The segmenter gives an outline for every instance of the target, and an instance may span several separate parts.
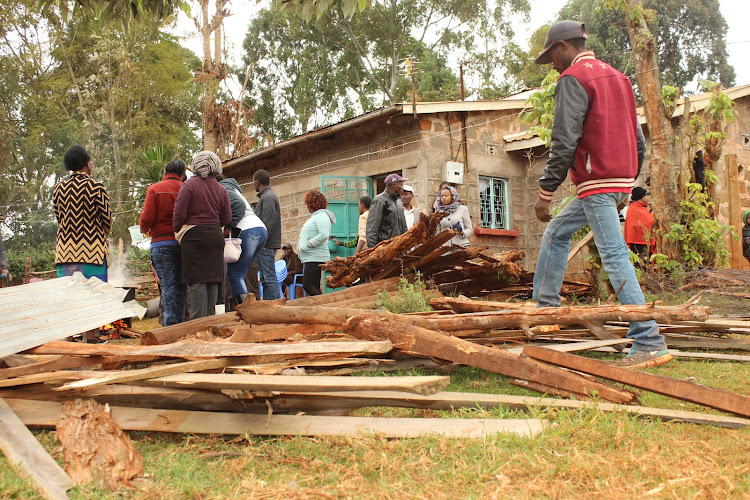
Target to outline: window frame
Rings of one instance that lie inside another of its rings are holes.
[[[496,177],[479,175],[480,227],[484,229],[503,230],[510,230],[510,221],[509,184],[509,179],[501,177]],[[490,189],[490,195],[489,204],[490,210],[489,214],[490,221],[490,225],[485,225],[483,197],[483,191],[481,188],[482,181],[487,181]],[[497,218],[498,212],[495,211],[496,202],[495,199],[500,195],[504,201],[505,211],[503,215],[503,221],[499,224]],[[497,191],[496,180],[502,184],[502,193]]]

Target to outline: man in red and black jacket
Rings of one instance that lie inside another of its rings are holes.
[[[627,198],[639,173],[645,150],[645,141],[637,119],[634,93],[629,79],[585,49],[586,32],[582,22],[562,21],[553,26],[548,33],[543,51],[536,60],[537,64],[551,64],[561,74],[555,89],[555,107],[549,158],[543,175],[539,181],[540,189],[535,209],[537,217],[543,222],[549,222],[543,236],[534,278],[534,297],[540,307],[555,307],[560,305],[560,294],[572,235],[588,224],[591,228],[604,268],[622,304],[646,304],[630,260],[629,253],[621,232],[617,207]],[[630,353],[618,363],[627,368],[642,368],[660,365],[672,359],[655,321],[632,322],[627,336],[634,340]],[[578,195],[553,218],[548,210],[555,191],[569,174]]]
[[[185,321],[187,306],[187,285],[182,282],[182,270],[181,249],[175,237],[173,225],[173,215],[174,205],[185,175],[186,165],[181,159],[176,158],[166,165],[165,175],[161,181],[149,186],[140,220],[140,229],[143,234],[151,236],[151,262],[161,285],[161,295],[163,311],[163,326],[168,326]]]

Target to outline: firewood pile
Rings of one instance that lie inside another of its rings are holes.
[[[359,280],[377,281],[397,276],[419,273],[444,294],[461,294],[472,297],[485,296],[491,294],[495,297],[530,297],[533,274],[525,270],[519,263],[524,257],[524,252],[512,250],[491,256],[484,253],[487,247],[460,248],[445,244],[457,233],[450,230],[435,234],[439,223],[446,213],[439,212],[428,216],[422,213],[419,221],[403,235],[384,241],[374,247],[354,256],[336,258],[320,267],[331,273],[326,279],[327,287],[334,288],[352,285]],[[566,282],[562,293],[589,294],[592,289],[587,283]]]
[[[435,312],[396,314],[375,308],[374,294],[397,294],[399,277],[378,280],[328,294],[289,301],[246,301],[233,312],[146,332],[138,345],[90,344],[54,341],[4,359],[0,374],[0,422],[9,413],[20,426],[56,428],[65,435],[66,470],[77,480],[94,481],[106,487],[129,484],[144,466],[133,452],[129,463],[93,468],[102,461],[90,436],[100,436],[107,449],[129,449],[125,430],[266,435],[337,435],[368,431],[396,438],[437,432],[452,436],[475,437],[502,431],[532,435],[544,428],[542,420],[453,419],[348,417],[350,411],[370,406],[446,409],[506,406],[519,409],[541,405],[569,408],[595,406],[605,411],[627,411],[646,416],[740,428],[750,424],[750,397],[664,376],[627,370],[606,362],[570,354],[577,351],[624,347],[628,322],[655,319],[661,326],[671,348],[749,349],[747,341],[691,335],[695,332],[750,332],[750,322],[708,320],[708,308],[697,305],[697,297],[679,306],[646,305],[638,306],[609,305],[535,308],[533,304],[446,297],[434,288],[429,298]],[[567,399],[525,398],[505,395],[444,392],[453,371],[465,365],[508,376],[515,385]],[[717,409],[735,417],[637,406],[635,387]],[[374,371],[402,370],[414,368],[434,370],[435,375],[374,377],[357,375]],[[749,361],[750,356],[678,352],[674,355]],[[514,260],[480,261],[504,265],[508,276],[516,270]],[[93,422],[102,422],[96,431]]]

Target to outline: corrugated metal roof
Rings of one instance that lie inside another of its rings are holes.
[[[80,272],[71,277],[66,277],[0,289],[0,357],[20,352],[54,340],[59,340],[97,328],[120,319],[131,317],[142,318],[146,310],[135,301],[123,303],[127,290],[115,287],[96,278],[85,279]]]

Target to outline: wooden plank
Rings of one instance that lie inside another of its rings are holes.
[[[307,393],[287,393],[249,399],[231,399],[219,393],[175,388],[165,388],[117,385],[111,385],[72,391],[76,397],[95,399],[99,403],[108,403],[112,406],[127,406],[141,408],[154,408],[267,414],[267,400],[275,412],[293,412],[302,411],[313,414],[345,414],[360,408],[378,406],[441,410],[449,410],[461,408],[493,408],[502,407],[514,410],[529,411],[547,407],[573,410],[587,408],[610,412],[622,412],[644,417],[654,417],[666,421],[676,421],[736,428],[750,427],[750,419],[688,411],[683,411],[599,402],[542,397],[493,394],[445,392],[429,395],[421,395],[389,391],[315,392]],[[17,399],[29,399],[61,402],[70,397],[69,393],[38,392],[30,388],[20,388],[10,391],[0,391],[0,397],[6,397],[10,405]]]
[[[60,370],[58,371],[33,374],[10,379],[0,380],[0,388],[14,387],[19,386],[33,384],[58,382],[70,380],[78,380],[86,378],[98,376],[102,372],[89,370],[73,371]]]
[[[624,338],[619,339],[605,340],[595,340],[562,344],[548,344],[541,346],[550,349],[561,352],[572,352],[590,350],[602,347],[625,344],[632,342],[632,339]],[[508,348],[507,351],[517,354],[522,353],[524,347]]]
[[[77,381],[66,384],[52,390],[61,391],[107,384],[128,382],[169,375],[196,372],[218,369],[244,362],[242,359],[220,358],[221,359],[192,361],[181,363],[177,363],[158,366],[153,366],[141,369],[129,370],[112,374],[105,374],[101,376]]]
[[[62,370],[100,364],[108,358],[99,356],[83,357],[60,356],[54,359],[10,368],[0,369],[0,379],[10,378],[15,377],[58,370]]]
[[[28,352],[36,354],[99,355],[150,355],[183,358],[209,358],[239,356],[291,355],[302,354],[335,353],[385,354],[392,349],[389,341],[370,342],[355,341],[347,342],[311,342],[276,344],[250,344],[219,341],[209,341],[189,340],[180,342],[162,345],[133,346],[104,344],[84,344],[56,341],[47,343]]]
[[[739,172],[736,154],[725,154],[724,161],[726,172],[726,191],[727,195],[729,224],[735,227],[735,234],[742,235],[742,206],[739,189],[740,187]],[[743,246],[741,238],[734,239],[730,233],[726,237],[730,251],[730,260],[731,268],[736,269],[748,269],[748,263],[743,254]]]
[[[72,480],[42,446],[5,401],[0,398],[0,448],[10,463],[19,468],[23,476],[30,476],[39,492],[44,498],[59,500],[68,498],[66,491],[74,485]]]
[[[674,349],[669,349],[670,354],[677,358],[678,357],[692,359],[708,359],[724,361],[745,362],[750,361],[750,355],[741,355],[720,353],[696,352],[682,351]],[[595,349],[596,351],[607,352],[617,352],[612,349],[603,347]]]
[[[750,417],[750,397],[727,391],[673,378],[625,369],[602,361],[586,358],[541,347],[533,346],[525,346],[523,353],[529,357],[570,369],[575,370],[675,398],[699,404],[744,417]]]
[[[512,433],[530,437],[535,436],[545,428],[545,422],[538,419],[482,419],[414,418],[348,417],[266,415],[131,408],[121,407],[111,407],[113,420],[124,430],[206,434],[296,436],[349,436],[365,433],[374,433],[389,438],[411,438],[430,435],[441,435],[460,438],[481,438],[500,433]],[[9,402],[26,425],[45,428],[54,428],[61,406],[56,402],[17,400]]]
[[[142,381],[142,385],[214,390],[232,389],[254,391],[305,392],[321,391],[388,390],[422,394],[430,394],[441,391],[450,383],[450,376],[406,376],[384,377],[351,377],[321,376],[309,377],[243,374],[225,374],[187,374],[166,376]]]
[[[594,235],[593,231],[589,231],[586,236],[579,241],[576,245],[569,253],[567,258],[567,262],[570,262],[589,242],[593,239]]]

